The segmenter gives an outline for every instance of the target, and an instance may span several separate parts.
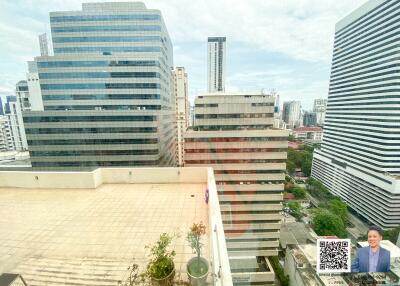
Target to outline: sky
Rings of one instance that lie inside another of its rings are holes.
[[[327,98],[335,23],[366,2],[366,0],[232,0],[144,0],[147,8],[161,10],[174,47],[174,66],[184,66],[188,74],[189,88],[189,98],[193,102],[194,97],[207,91],[207,37],[214,36],[227,37],[227,58],[226,91],[263,91],[267,93],[273,90],[280,95],[280,101],[300,100],[304,109],[312,109],[314,98]],[[46,31],[50,37],[49,11],[81,10],[81,2],[101,2],[103,1],[61,0],[0,0],[0,96],[14,94],[15,85],[18,81],[26,78],[27,62],[40,54],[39,50],[38,35]]]

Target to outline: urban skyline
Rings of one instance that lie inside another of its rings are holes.
[[[144,2],[148,7],[163,11],[173,45],[176,66],[184,66],[188,74],[189,88],[189,98],[192,103],[196,95],[203,93],[207,90],[207,36],[227,36],[227,60],[226,91],[264,90],[268,92],[274,88],[281,96],[281,102],[300,98],[305,109],[311,109],[315,98],[327,97],[331,50],[333,46],[332,35],[334,31],[334,24],[348,13],[364,3],[364,0],[354,1],[326,1],[322,4],[307,1],[300,3],[293,1],[286,3],[243,2],[232,8],[226,1],[211,2],[206,5],[194,4],[187,14],[176,16],[182,3],[178,1],[166,2],[153,0]],[[46,32],[50,36],[50,25],[48,19],[48,11],[79,10],[81,1],[54,1],[37,5],[28,2],[15,4],[8,1],[0,12],[2,27],[0,33],[5,43],[0,50],[5,57],[0,73],[3,80],[0,84],[0,95],[12,95],[16,83],[25,77],[27,66],[26,62],[40,55],[38,35]],[[236,27],[235,20],[244,9],[253,20],[242,27]],[[201,13],[195,11],[204,11],[210,7],[209,15],[200,18]],[[218,7],[224,9],[224,15],[213,15]],[[263,13],[270,16],[263,20],[256,16]],[[302,27],[297,31],[292,31],[293,26]],[[244,29],[248,29],[249,35],[243,36]],[[18,9],[18,5],[24,5],[25,9]],[[227,22],[231,25],[221,25]],[[256,29],[250,28],[250,24]],[[256,32],[258,37],[253,36]]]
[[[225,0],[195,3],[189,6],[181,0],[117,1],[73,1],[67,4],[55,0],[51,8],[43,2],[50,25],[35,36],[36,52],[25,64],[24,74],[13,85],[12,92],[0,96],[0,203],[5,217],[0,222],[0,285],[16,286],[16,276],[26,285],[141,285],[244,286],[259,285],[300,286],[359,285],[366,281],[400,286],[400,89],[398,41],[400,37],[400,0],[362,0],[354,7],[340,3],[336,6],[328,0],[322,4],[310,0],[236,2],[234,8]],[[8,3],[5,11],[11,7],[25,8],[23,13],[15,11],[16,17],[29,14],[34,6]],[[330,59],[325,60],[322,32],[331,38]],[[325,76],[327,91],[316,94]],[[6,64],[20,52],[15,47],[16,55],[2,55]],[[201,15],[204,3],[213,11]],[[179,18],[181,7],[189,12]],[[333,32],[325,26],[332,20]],[[200,47],[204,56],[196,60]],[[0,35],[3,27],[0,10]],[[346,8],[342,16],[335,15]]]

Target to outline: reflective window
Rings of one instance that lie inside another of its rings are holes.
[[[64,48],[54,48],[54,53],[70,53],[91,52],[110,52],[108,53],[115,52],[161,52],[161,48],[159,47],[66,47]]]
[[[61,27],[54,27],[51,29],[52,33],[65,32],[92,32],[103,31],[101,32],[110,31],[161,31],[161,27],[158,25],[125,25],[121,26],[83,26]]]
[[[111,66],[109,67],[120,66],[160,66],[160,63],[157,61],[55,61],[53,62],[38,62],[37,64],[39,68],[47,68],[70,67],[106,67]]]
[[[160,99],[160,94],[79,94],[75,95],[44,95],[42,96],[43,100],[98,100],[119,99]]]
[[[119,36],[117,37],[53,37],[53,43],[58,43],[79,42],[156,42],[160,42],[161,41],[161,37],[157,36],[146,36],[126,37]]]
[[[160,84],[156,83],[83,83],[79,84],[75,83],[76,84],[41,84],[41,89],[44,90],[48,90],[71,89],[128,89],[132,88],[149,89],[160,89]]]
[[[158,117],[154,116],[124,116],[117,116],[59,116],[43,117],[45,116],[37,117],[24,117],[24,122],[30,123],[37,122],[97,122],[120,121],[156,121]]]
[[[156,72],[67,72],[63,73],[39,73],[39,79],[51,79],[72,78],[160,78],[160,73]]]
[[[50,17],[50,22],[60,22],[81,21],[105,21],[126,20],[159,20],[161,19],[160,15],[152,14],[149,14],[145,15],[93,15],[71,16],[54,16]]]
[[[93,145],[102,144],[155,144],[159,143],[157,138],[152,138],[150,139],[82,139],[50,140],[28,140],[28,146],[57,145],[86,145],[93,144]]]

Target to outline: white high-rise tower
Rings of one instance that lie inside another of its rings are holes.
[[[215,92],[220,91],[225,92],[225,80],[226,58],[226,37],[208,37],[208,55],[207,53],[208,60],[208,92]]]

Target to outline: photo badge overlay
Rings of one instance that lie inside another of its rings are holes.
[[[334,273],[351,272],[351,261],[350,256],[351,246],[350,239],[317,239],[317,273]]]

